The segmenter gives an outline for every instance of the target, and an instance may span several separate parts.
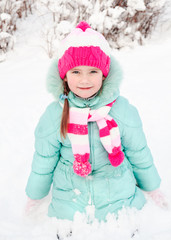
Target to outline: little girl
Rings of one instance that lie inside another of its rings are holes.
[[[27,183],[26,192],[29,198],[27,206],[28,211],[38,200],[43,198],[48,195],[52,183],[53,183],[52,194],[52,198],[47,215],[61,219],[67,219],[72,221],[76,212],[85,213],[87,205],[94,205],[95,209],[95,218],[105,221],[108,213],[116,213],[124,207],[134,207],[138,209],[142,208],[146,202],[143,191],[147,191],[154,201],[161,206],[165,204],[165,200],[159,189],[161,181],[155,166],[143,132],[141,120],[135,107],[129,104],[128,100],[119,95],[119,87],[122,77],[122,72],[116,60],[111,54],[111,50],[107,41],[101,34],[94,30],[85,22],[81,22],[60,44],[58,55],[58,60],[54,62],[48,74],[48,90],[54,94],[56,101],[50,104],[41,118],[35,131],[35,152],[30,176]]]

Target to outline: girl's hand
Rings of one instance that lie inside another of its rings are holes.
[[[30,199],[29,196],[25,207],[25,214],[28,215],[35,211],[42,202],[42,199],[38,200],[36,200]]]
[[[155,202],[155,204],[161,208],[166,209],[168,209],[169,205],[167,200],[165,196],[161,191],[160,189],[156,189],[156,190],[149,192],[147,192],[148,196]]]

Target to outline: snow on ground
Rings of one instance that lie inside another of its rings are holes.
[[[39,118],[47,106],[53,99],[46,91],[45,86],[45,79],[48,68],[51,61],[47,56],[42,47],[42,40],[39,29],[43,27],[42,23],[33,16],[31,16],[21,23],[16,34],[17,38],[14,51],[9,53],[6,61],[0,63],[0,154],[1,158],[0,179],[0,240],[51,240],[56,239],[57,226],[61,226],[63,223],[54,219],[50,219],[46,215],[49,200],[48,196],[36,213],[29,217],[24,216],[24,208],[26,201],[25,188],[30,170],[34,148],[34,130]],[[145,133],[157,167],[162,179],[162,183],[161,188],[170,202],[171,198],[171,173],[170,175],[171,164],[170,155],[171,143],[170,139],[171,133],[170,122],[171,124],[171,70],[170,66],[171,58],[171,32],[170,25],[167,23],[167,32],[161,31],[166,25],[160,25],[153,37],[145,46],[113,52],[122,65],[124,72],[124,80],[121,87],[121,94],[129,99],[139,110],[143,123]],[[132,233],[138,228],[139,230],[134,239],[149,240],[171,240],[171,209],[165,210],[160,209],[149,201],[141,211],[129,210],[125,209],[121,212],[118,221],[113,216],[109,216],[107,223],[99,223],[95,221],[91,226],[86,223],[86,217],[82,215],[77,214],[72,226],[73,232],[73,236],[69,239],[74,240],[80,239],[99,240],[107,239],[129,240]],[[64,232],[68,230],[67,222],[64,222],[63,229]]]

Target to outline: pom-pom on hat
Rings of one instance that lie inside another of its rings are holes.
[[[83,66],[81,65],[96,67],[100,69],[105,77],[108,75],[110,66],[110,54],[111,50],[109,45],[103,35],[96,31],[91,28],[87,22],[82,21],[78,24],[76,28],[72,30],[70,34],[60,43],[58,54],[58,67],[60,76],[63,80],[68,71],[73,68],[77,66]]]

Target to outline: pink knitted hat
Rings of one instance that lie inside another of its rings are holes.
[[[76,28],[72,30],[70,34],[62,41],[61,41],[58,53],[58,66],[60,77],[63,79],[68,71],[73,68],[77,66],[83,66],[81,65],[96,67],[100,69],[105,77],[108,75],[110,66],[110,54],[111,50],[109,45],[103,35],[96,31],[91,28],[88,23],[83,21],[78,24]]]

